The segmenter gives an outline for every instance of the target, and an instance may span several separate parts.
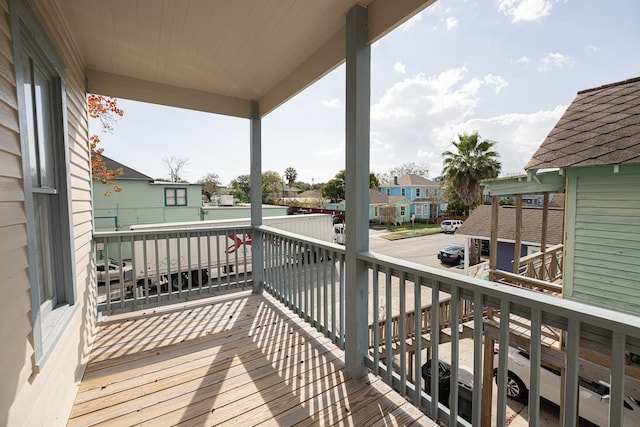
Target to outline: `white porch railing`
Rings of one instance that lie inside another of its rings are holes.
[[[529,424],[539,425],[540,365],[544,360],[564,369],[564,425],[575,425],[578,413],[576,408],[580,379],[610,383],[610,425],[622,425],[624,395],[640,396],[640,377],[633,373],[639,370],[626,364],[627,355],[640,353],[640,318],[521,289],[480,280],[368,252],[359,254],[358,259],[369,270],[369,314],[358,326],[366,329],[390,319],[394,326],[372,335],[373,343],[362,357],[368,367],[433,418],[447,425],[480,425],[482,406],[483,341],[489,337],[497,340],[503,349],[511,345],[523,348],[530,356]],[[153,302],[170,302],[221,290],[246,287],[251,285],[249,245],[252,234],[261,238],[264,259],[263,288],[344,349],[347,338],[344,332],[345,313],[351,306],[345,299],[345,255],[343,247],[263,226],[253,230],[249,227],[185,231],[96,233],[96,243],[104,256],[121,255],[128,249],[134,254],[132,264],[145,263],[144,270],[134,265],[134,270],[148,273],[135,276],[135,291],[128,293],[124,272],[109,287],[125,297],[115,301],[108,291],[99,305],[104,311],[120,308],[128,309]],[[437,361],[444,352],[442,345],[446,340],[451,362],[450,407],[439,402],[439,373],[434,362],[429,375],[431,396],[424,391],[422,369],[428,356]],[[473,383],[467,406],[459,406],[458,371],[462,354],[460,337],[471,330]],[[500,351],[497,357],[497,403],[494,409],[497,425],[505,425],[507,416],[507,351]],[[180,263],[166,273],[164,281],[158,260],[164,251],[170,252],[180,250]],[[549,346],[544,331],[550,331],[562,338],[563,346]],[[418,307],[423,312],[426,305],[434,308],[428,310],[429,322],[422,316],[409,316]],[[187,279],[176,289],[172,288],[172,274]],[[528,335],[517,334],[510,326],[528,325]],[[585,353],[599,353],[596,362],[579,357]],[[230,241],[237,249],[225,253]],[[488,319],[486,313],[495,311],[495,319]],[[150,269],[146,264],[155,258],[155,266]],[[457,326],[468,319],[462,332]],[[441,339],[447,327],[448,339]],[[229,234],[237,237],[234,244]],[[193,265],[199,268],[194,275]],[[210,260],[203,258],[205,251]]]

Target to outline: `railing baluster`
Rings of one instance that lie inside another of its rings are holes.
[[[432,285],[431,306],[431,323],[430,334],[431,372],[430,371],[431,378],[430,391],[431,397],[430,414],[434,417],[438,418],[439,389],[439,382],[440,378],[438,366],[439,366],[439,350],[440,320],[439,316],[440,312],[439,308],[433,308],[435,307],[439,307],[440,298],[439,293],[440,286],[439,282],[434,281]]]
[[[415,390],[413,398],[414,405],[420,407],[421,405],[421,396],[422,382],[421,378],[422,356],[422,305],[421,301],[422,283],[422,277],[416,277],[414,281],[414,338],[413,342],[414,358],[414,380]]]
[[[530,348],[530,376],[529,415],[529,421],[530,425],[539,425],[540,421],[540,399],[536,397],[540,395],[540,376],[541,354],[541,311],[536,308],[532,308],[531,313],[531,325]]]
[[[450,382],[450,425],[456,425],[459,411],[458,405],[459,389],[458,383],[459,373],[459,290],[457,286],[453,286],[451,292],[450,300],[451,302],[450,307],[451,309],[450,314],[451,342],[451,375]]]
[[[575,425],[578,417],[577,412],[577,408],[578,392],[579,388],[578,383],[578,373],[579,363],[567,363],[568,357],[565,357],[565,381],[563,393],[564,395],[564,418],[563,422],[565,426],[571,426]],[[579,353],[580,335],[581,333],[579,320],[571,317],[568,321],[567,337],[565,351],[566,355],[576,355],[576,360]]]
[[[406,273],[404,272],[400,272],[399,285],[399,295],[400,299],[399,304],[400,308],[399,317],[400,321],[399,330],[399,341],[400,363],[400,391],[402,395],[406,395],[407,368],[406,345],[407,338],[406,313]]]
[[[507,372],[509,348],[510,302],[506,299],[502,299],[500,305],[500,321],[499,344],[498,380],[497,413],[497,421],[498,425],[506,425],[506,413],[507,393],[506,389],[507,383]]]
[[[373,289],[373,302],[372,306],[373,324],[371,329],[373,338],[372,347],[374,364],[373,371],[375,375],[379,375],[380,369],[379,365],[380,359],[380,328],[379,309],[380,305],[379,286],[379,276],[378,265],[374,264],[372,267]]]
[[[626,338],[624,334],[619,331],[614,331],[612,338],[611,361],[611,372],[610,395],[609,408],[610,406],[609,417],[609,426],[619,426],[623,425],[624,415],[624,394],[625,358]]]
[[[392,348],[393,344],[392,329],[392,325],[391,323],[393,318],[392,307],[391,271],[388,266],[385,271],[385,290],[386,296],[385,319],[385,342],[384,344],[386,352],[386,358],[385,362],[387,369],[387,377],[386,379],[388,384],[393,384],[393,357]]]

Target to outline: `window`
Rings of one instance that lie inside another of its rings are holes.
[[[387,188],[386,191],[386,195],[390,195],[390,188]]]
[[[419,198],[421,193],[421,190],[418,186],[416,189],[416,198]]]
[[[406,214],[406,207],[404,206],[400,206],[400,216],[405,216]]]
[[[379,208],[380,207],[376,206],[374,208],[374,217],[378,217],[379,215]]]
[[[401,195],[404,196],[406,195],[406,190],[407,189],[403,188],[401,190]]]
[[[66,108],[64,90],[64,65],[35,17],[24,2],[12,2],[12,20],[20,131],[23,169],[30,277],[33,335],[36,367],[42,365],[71,317],[75,296],[73,265],[73,246],[69,194],[69,170],[67,157],[68,147],[64,130],[64,112]]]
[[[165,206],[187,206],[187,188],[165,188]]]

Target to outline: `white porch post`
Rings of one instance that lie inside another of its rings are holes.
[[[346,309],[345,327],[346,341],[345,346],[346,372],[355,379],[366,375],[365,357],[368,350],[367,339],[368,327],[368,273],[364,262],[357,259],[357,254],[369,250],[368,229],[369,179],[370,155],[370,47],[367,43],[367,9],[356,5],[348,13],[346,19],[346,232],[346,278],[345,303]]]
[[[251,190],[250,194],[251,210],[251,225],[254,227],[262,225],[262,195],[261,162],[261,121],[259,113],[258,102],[254,100],[251,103],[250,158],[250,180]],[[261,233],[253,229],[251,250],[252,258],[252,269],[253,293],[260,293],[262,290],[263,278],[263,270],[264,266]]]

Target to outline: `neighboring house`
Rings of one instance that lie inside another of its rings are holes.
[[[497,269],[512,272],[515,251],[516,209],[511,206],[500,206],[498,216]],[[521,246],[520,253],[522,257],[540,251],[542,236],[542,224],[543,210],[538,208],[524,208],[522,212],[522,219]],[[489,240],[491,231],[491,219],[492,211],[490,205],[481,205],[474,209],[468,218],[456,232],[456,235],[470,239]],[[555,208],[548,211],[547,246],[562,244],[564,214],[564,210]]]
[[[385,221],[384,209],[388,207],[394,207],[396,214],[395,219],[398,224],[409,222],[411,219],[411,215],[410,211],[411,203],[407,197],[403,196],[388,196],[376,190],[369,189],[369,221],[372,222],[384,223]],[[336,204],[328,204],[324,207],[327,209],[345,211],[345,202],[343,201]]]
[[[123,174],[115,179],[116,183],[122,188],[122,192],[112,192],[109,196],[105,195],[105,188],[100,182],[93,180],[93,186],[94,226],[96,230],[127,230],[131,225],[138,224],[195,221],[202,219],[202,199],[201,194],[202,188],[201,184],[178,183],[158,181],[110,158],[103,156],[106,167],[111,170],[122,168]]]
[[[640,315],[640,164],[640,77],[578,92],[577,96],[527,164],[528,179],[514,178],[486,182],[492,195],[527,194],[565,192],[566,214],[563,284],[565,298],[629,313]],[[537,170],[552,168],[558,171],[541,173]]]
[[[408,174],[403,176],[397,177],[391,182],[381,184],[381,193],[390,196],[405,196],[411,201],[410,214],[415,214],[415,219],[424,219],[435,218],[445,214],[448,202],[445,195],[445,189],[438,183],[418,175],[414,174]]]

